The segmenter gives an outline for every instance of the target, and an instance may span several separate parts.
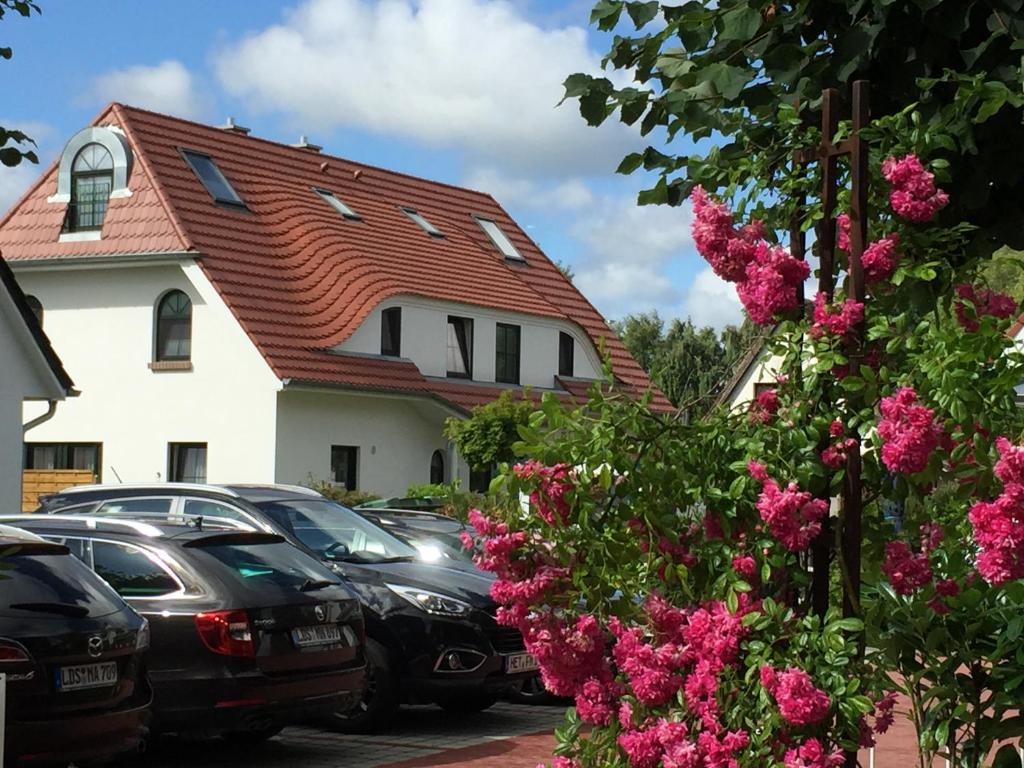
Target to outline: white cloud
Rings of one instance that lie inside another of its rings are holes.
[[[686,293],[683,305],[683,316],[688,315],[696,327],[711,326],[719,331],[729,324],[739,324],[742,319],[742,306],[738,298],[734,285],[723,281],[708,267],[697,274]]]
[[[116,101],[143,108],[180,117],[198,119],[206,116],[209,109],[209,99],[199,92],[192,75],[184,65],[175,60],[168,60],[154,66],[137,65],[110,71],[96,77],[89,91],[91,100],[102,102]]]
[[[585,255],[574,264],[577,273],[576,284],[608,317],[616,317],[657,308],[663,313],[679,306],[683,294],[666,272],[678,259],[693,258],[690,230],[691,213],[688,207],[638,206],[632,197],[604,197],[600,198],[570,225],[570,233],[586,247]]]
[[[594,203],[595,196],[584,180],[577,177],[570,177],[558,182],[552,182],[508,175],[493,167],[477,167],[470,170],[463,180],[463,185],[469,188],[488,193],[498,201],[503,207],[548,210],[553,209],[578,210]]]
[[[531,22],[510,3],[494,0],[308,0],[279,24],[252,34],[222,50],[215,58],[217,74],[224,88],[256,110],[283,112],[295,120],[297,128],[310,131],[350,127],[416,140],[432,146],[459,148],[492,164],[549,175],[587,171],[610,172],[637,140],[630,130],[614,121],[600,129],[587,128],[574,103],[555,108],[563,94],[562,82],[570,73],[600,71],[599,55],[589,48],[585,28],[573,26],[545,29]]]
[[[40,166],[23,161],[19,166],[12,167],[0,166],[0,219],[8,210],[38,177],[41,172]]]

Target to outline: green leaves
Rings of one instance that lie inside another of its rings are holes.
[[[760,11],[748,5],[740,5],[723,14],[721,18],[721,29],[720,38],[724,41],[731,41],[735,40],[746,41],[752,38],[760,28],[762,21],[762,17]]]

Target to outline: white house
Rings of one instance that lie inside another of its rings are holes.
[[[0,243],[26,292],[41,304],[46,331],[75,373],[83,394],[33,431],[25,449],[26,468],[67,455],[88,456],[102,481],[202,480],[299,483],[311,478],[386,494],[400,494],[410,484],[469,477],[466,468],[442,434],[443,423],[511,389],[579,397],[602,372],[602,344],[621,389],[640,393],[651,384],[597,311],[489,195],[327,156],[305,141],[295,147],[256,138],[238,126],[211,127],[113,103],[69,141],[61,157],[0,222]],[[658,392],[653,406],[671,407]]]
[[[26,298],[5,261],[0,257],[0,509],[10,512],[20,512],[22,505],[22,433],[52,416],[59,401],[75,393],[72,382],[41,328],[32,302]],[[23,424],[23,404],[27,401],[41,401],[44,405],[34,422]]]

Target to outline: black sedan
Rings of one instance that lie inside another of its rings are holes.
[[[0,669],[7,677],[7,720],[3,765],[65,765],[69,762],[102,761],[135,748],[143,741],[151,695],[144,668],[144,654],[149,642],[148,623],[62,545],[47,542],[25,531],[0,526]]]
[[[421,559],[427,562],[459,561],[468,563],[472,561],[472,551],[466,550],[460,537],[462,533],[468,530],[465,524],[458,520],[439,513],[387,508],[355,507],[354,511],[416,549]]]
[[[152,633],[150,668],[154,694],[154,731],[223,736],[247,742],[269,738],[288,723],[350,710],[358,701],[364,684],[364,629],[360,604],[329,569],[276,535],[197,521],[192,525],[72,516],[28,516],[4,520],[67,547],[106,580],[150,622]]]
[[[330,719],[327,723],[338,730],[363,732],[387,726],[402,702],[434,702],[457,712],[485,710],[511,688],[536,675],[536,662],[526,651],[519,631],[499,625],[495,619],[496,605],[488,593],[494,578],[471,565],[453,558],[426,564],[416,550],[363,517],[307,488],[275,486],[219,486],[166,483],[134,486],[101,486],[74,488],[42,499],[42,512],[150,519],[200,515],[207,519],[232,520],[258,530],[277,533],[323,561],[345,580],[361,601],[366,624],[367,684],[357,710]]]

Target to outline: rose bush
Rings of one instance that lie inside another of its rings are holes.
[[[776,326],[768,352],[779,362],[778,381],[745,409],[721,410],[691,424],[655,413],[625,393],[596,388],[585,408],[571,411],[548,395],[521,434],[520,453],[532,459],[505,472],[499,515],[472,514],[480,565],[494,572],[500,622],[520,628],[551,692],[576,698],[560,737],[554,766],[653,768],[832,767],[891,725],[896,690],[908,695],[925,765],[938,753],[964,765],[979,765],[997,741],[1024,735],[1016,708],[1024,696],[1024,448],[1017,447],[1020,419],[1013,388],[1024,379],[1024,358],[1005,333],[1016,308],[977,284],[978,262],[964,256],[969,227],[939,227],[934,217],[949,201],[936,176],[908,141],[904,116],[872,126],[872,216],[865,258],[868,300],[855,303],[840,289],[801,313],[798,289],[811,270],[778,245],[760,223],[736,221],[726,204],[695,190],[694,241],[718,275],[733,283],[752,321]],[[846,519],[838,499],[852,459],[863,463],[862,574],[851,573],[837,541]],[[815,614],[809,550],[816,540],[828,551],[832,606],[846,589],[849,611]],[[836,275],[842,278],[850,245],[846,222],[839,217]]]

